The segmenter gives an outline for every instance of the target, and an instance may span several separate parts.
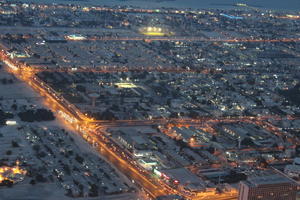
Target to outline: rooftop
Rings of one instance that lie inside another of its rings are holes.
[[[279,174],[269,173],[265,173],[263,174],[259,174],[259,175],[248,178],[247,181],[243,182],[245,183],[249,186],[251,187],[255,187],[263,185],[276,184],[280,184],[289,183],[293,184],[294,182],[290,179],[284,176]]]

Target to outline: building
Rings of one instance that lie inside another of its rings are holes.
[[[142,158],[144,159],[139,159],[138,161],[139,165],[143,167],[143,168],[147,170],[151,170],[158,165],[157,161],[153,160],[155,159],[147,158]]]
[[[299,178],[300,174],[300,165],[286,165],[284,169],[284,173],[288,175],[290,177],[292,177]]]
[[[84,40],[88,39],[84,36],[80,34],[73,34],[66,36],[66,39],[71,40]]]
[[[184,200],[184,198],[178,195],[164,195],[166,196],[161,196],[156,198],[156,200]]]
[[[291,165],[286,165],[284,169],[284,173],[288,175],[290,177],[299,178],[300,176],[300,158],[295,158],[293,164]]]
[[[296,200],[297,190],[297,184],[288,178],[282,175],[278,174],[271,173],[269,174],[265,174],[249,178],[245,181],[240,182],[239,189],[239,196],[238,200]]]
[[[182,191],[195,193],[202,192],[206,191],[207,187],[206,186],[206,182],[196,175],[191,172],[188,169],[184,168],[174,168],[174,169],[154,170],[154,174],[155,173],[160,176],[163,180],[171,185],[177,185],[178,188]]]

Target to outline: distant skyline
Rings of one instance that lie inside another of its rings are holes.
[[[287,10],[300,11],[300,5],[299,0],[289,0],[285,1],[279,0],[211,0],[207,1],[201,0],[154,0],[151,2],[148,0],[94,0],[43,0],[20,0],[23,2],[30,2],[41,3],[41,2],[48,3],[73,3],[77,4],[98,5],[108,5],[112,6],[117,5],[127,5],[143,7],[152,8],[167,7],[190,8],[229,8],[233,5],[237,3],[245,3],[251,6],[267,9],[282,9]]]

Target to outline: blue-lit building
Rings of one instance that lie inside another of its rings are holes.
[[[230,15],[222,13],[220,15],[230,19],[240,20],[244,18],[243,17]]]

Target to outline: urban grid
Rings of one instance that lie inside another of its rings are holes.
[[[92,199],[115,200],[297,200],[300,177],[300,12],[292,11],[265,9],[242,3],[233,4],[231,9],[142,8],[131,6],[94,6],[82,3],[26,3],[18,1],[0,0],[0,200],[39,200]]]

